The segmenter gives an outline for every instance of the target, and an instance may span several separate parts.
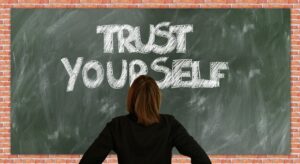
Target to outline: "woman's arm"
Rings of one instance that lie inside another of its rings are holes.
[[[102,131],[98,136],[96,139],[83,155],[81,160],[80,160],[79,164],[99,164],[103,162],[109,153],[113,148],[113,140],[111,131],[110,126],[110,122],[106,124],[106,125]]]
[[[199,144],[195,141],[193,137],[189,135],[185,128],[184,128],[180,122],[176,120],[174,116],[172,116],[174,120],[173,123],[173,143],[174,145],[181,154],[188,156],[191,158],[191,163],[194,164],[211,164],[211,162],[207,154],[206,153]]]

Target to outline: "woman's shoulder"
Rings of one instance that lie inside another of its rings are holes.
[[[175,117],[176,116],[174,116],[171,114],[160,114],[161,118],[165,120],[169,123],[173,123],[177,121]]]
[[[111,119],[111,122],[115,122],[120,121],[126,119],[127,115],[126,113],[126,115],[122,115],[116,116]]]
[[[174,116],[170,114],[160,114],[160,116],[165,118],[168,119],[174,119]]]

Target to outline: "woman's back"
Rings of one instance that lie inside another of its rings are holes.
[[[147,163],[152,164],[159,163],[166,164],[171,163],[171,151],[172,149],[170,140],[171,134],[171,125],[170,120],[167,115],[161,115],[161,119],[160,123],[156,123],[147,127],[143,125],[136,123],[136,118],[132,113],[127,115],[118,117],[113,120],[114,124],[112,132],[116,134],[115,141],[115,149],[114,149],[118,156],[119,164],[126,163]]]
[[[127,110],[129,114],[113,118],[110,122],[109,121],[97,138],[84,154],[80,162],[81,164],[85,163],[88,164],[99,163],[103,161],[111,150],[113,150],[117,153],[118,159],[118,163],[123,164],[171,164],[172,148],[175,146],[181,154],[191,157],[191,162],[194,164],[198,164],[202,163],[207,164],[211,163],[209,158],[207,155],[197,142],[191,137],[183,126],[171,115],[159,113],[161,102],[161,92],[156,82],[152,77],[145,75],[141,75],[135,79],[128,90],[127,103]]]
[[[166,114],[160,114],[160,122],[147,126],[137,123],[137,116],[132,114],[125,115],[113,118],[106,126],[92,145],[85,153],[80,162],[89,164],[102,162],[106,157],[108,153],[112,150],[117,154],[119,164],[171,164],[172,148],[176,147],[180,153],[191,157],[192,163],[211,163],[207,155],[197,142],[190,136],[186,130],[172,115]]]

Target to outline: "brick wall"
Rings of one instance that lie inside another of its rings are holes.
[[[0,0],[0,163],[78,163],[82,155],[10,155],[10,67],[10,9],[13,8],[98,8],[291,8],[291,95],[291,155],[209,155],[213,163],[300,163],[300,0]],[[190,158],[182,155],[174,155],[172,159],[172,163],[190,163]],[[117,163],[117,156],[110,155],[106,158],[105,163]]]

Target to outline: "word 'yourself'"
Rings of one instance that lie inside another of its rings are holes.
[[[210,62],[210,79],[201,79],[200,68],[199,61],[193,61],[190,59],[181,59],[173,60],[171,69],[163,65],[157,64],[161,62],[165,63],[169,57],[159,57],[152,62],[150,67],[154,71],[164,73],[165,75],[163,79],[159,81],[156,81],[160,89],[171,87],[172,88],[178,88],[182,87],[191,88],[208,88],[219,87],[219,78],[224,78],[224,74],[219,71],[228,69],[227,62]],[[111,87],[115,89],[119,89],[123,87],[126,83],[129,69],[129,84],[131,85],[135,78],[136,78],[140,75],[149,73],[146,63],[141,60],[137,59],[130,62],[128,67],[127,60],[122,60],[122,68],[120,78],[116,79],[113,72],[113,65],[112,61],[107,62],[106,67],[106,75],[108,83]],[[84,85],[88,88],[95,88],[101,85],[103,81],[105,76],[105,72],[103,67],[101,63],[96,60],[90,60],[83,66],[82,71],[82,77]],[[83,57],[78,57],[74,66],[72,67],[68,59],[63,57],[61,60],[69,76],[67,91],[73,91],[74,87],[76,81],[82,66],[83,62]],[[96,73],[96,78],[92,78],[88,77],[88,72],[93,69]],[[190,81],[183,81],[182,78],[190,78]],[[191,70],[183,71],[182,68],[191,68]],[[139,72],[134,68],[137,66],[139,67]]]

